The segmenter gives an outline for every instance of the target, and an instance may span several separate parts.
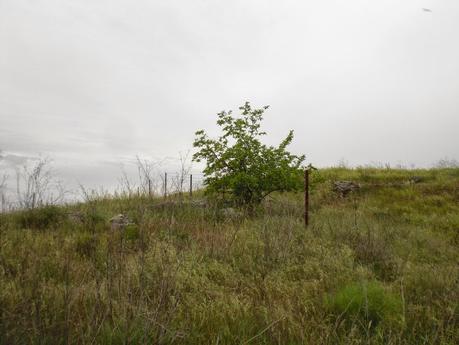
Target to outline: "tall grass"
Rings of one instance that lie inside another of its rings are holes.
[[[322,170],[313,177],[312,211],[310,228],[304,229],[302,219],[302,195],[293,193],[274,195],[252,216],[230,217],[216,209],[196,207],[186,201],[159,205],[163,201],[140,196],[92,198],[85,203],[64,208],[49,208],[0,215],[0,344],[373,344],[455,344],[459,342],[459,265],[458,239],[459,221],[459,169],[441,169],[412,171],[384,169],[335,169]],[[362,184],[361,190],[344,199],[332,193],[331,180],[356,180]],[[111,229],[108,219],[119,213],[126,214],[134,224],[120,229]],[[421,177],[421,182],[414,184],[408,182],[413,173]]]

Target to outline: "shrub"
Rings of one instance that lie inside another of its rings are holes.
[[[65,213],[61,207],[56,206],[52,205],[48,205],[40,208],[31,209],[23,211],[17,214],[16,220],[18,224],[21,228],[26,228],[45,229],[54,226],[58,225],[65,217]]]
[[[231,111],[218,113],[217,125],[221,127],[223,134],[217,139],[210,139],[203,130],[197,131],[194,146],[200,150],[193,155],[193,160],[199,162],[204,159],[207,165],[204,170],[206,189],[208,193],[222,197],[228,196],[235,204],[252,206],[259,203],[268,195],[276,191],[285,191],[297,189],[301,174],[300,166],[304,160],[305,156],[297,156],[289,153],[286,149],[293,139],[293,131],[290,131],[286,138],[276,147],[261,144],[260,137],[267,134],[260,130],[263,113],[269,106],[254,110],[247,101],[244,106],[240,107],[242,117],[238,118],[233,117]]]
[[[341,315],[348,318],[361,321],[365,325],[369,324],[373,327],[377,326],[380,322],[395,323],[399,322],[402,318],[402,308],[401,301],[399,297],[385,290],[383,286],[377,281],[365,283],[353,283],[344,287],[335,293],[326,297],[325,302],[327,308],[336,315]]]

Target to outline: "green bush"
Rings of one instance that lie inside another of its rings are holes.
[[[48,205],[40,208],[31,209],[23,211],[17,214],[16,221],[19,227],[24,228],[44,229],[56,226],[65,218],[65,214],[64,210],[60,207],[52,205]]]
[[[382,322],[391,323],[399,323],[402,319],[402,308],[401,299],[397,296],[385,290],[381,283],[377,281],[363,283],[353,283],[344,287],[335,293],[326,297],[325,302],[327,308],[334,314],[338,316],[344,317],[353,321],[357,320],[361,321],[365,325],[371,324],[372,328]]]
[[[203,130],[197,131],[193,146],[199,150],[193,155],[194,162],[206,161],[206,166],[204,170],[206,193],[223,198],[229,198],[238,205],[244,205],[253,206],[260,203],[268,195],[276,191],[286,191],[297,190],[301,175],[300,167],[306,157],[292,154],[286,150],[293,140],[293,131],[291,131],[277,147],[264,145],[261,141],[261,137],[267,134],[260,129],[264,113],[268,106],[258,109],[253,109],[247,101],[240,109],[241,117],[233,117],[231,111],[218,113],[217,125],[221,127],[222,135],[217,139],[210,139]]]

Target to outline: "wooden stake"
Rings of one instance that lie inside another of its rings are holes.
[[[166,200],[167,196],[167,172],[165,172],[164,183],[164,197]]]
[[[305,227],[307,227],[309,223],[309,169],[305,169],[304,172],[304,219]]]

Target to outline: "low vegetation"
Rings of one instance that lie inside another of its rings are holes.
[[[85,203],[63,207],[48,207],[0,215],[0,344],[365,344],[457,344],[459,340],[459,169],[404,170],[365,168],[357,169],[333,168],[313,172],[310,226],[304,229],[302,192],[272,193],[249,216],[236,209],[219,209],[203,202],[201,193],[195,193],[192,200],[176,195],[167,202],[141,195],[111,198],[91,196]],[[332,191],[332,181],[349,180],[359,184],[360,188],[343,197]],[[118,213],[130,221],[116,227],[108,221]]]

